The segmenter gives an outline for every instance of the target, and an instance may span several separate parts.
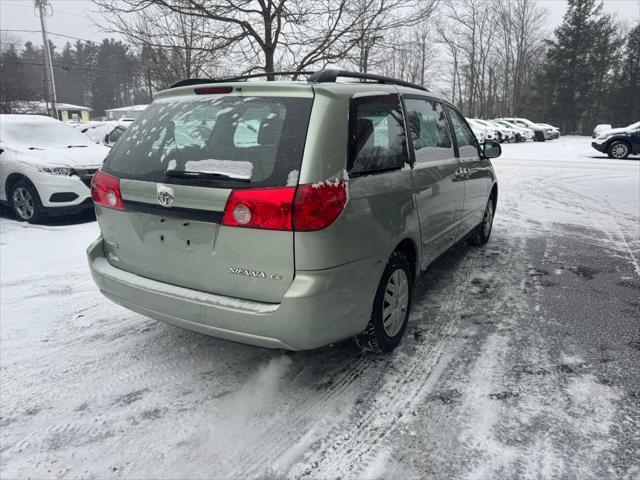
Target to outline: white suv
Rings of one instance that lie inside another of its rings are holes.
[[[34,115],[0,115],[0,201],[7,202],[18,219],[36,224],[48,215],[73,214],[93,206],[91,198],[90,185],[93,175],[101,165],[110,149],[104,146],[95,144],[87,137],[72,127],[50,117]]]

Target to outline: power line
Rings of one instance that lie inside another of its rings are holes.
[[[96,42],[94,41],[68,35],[56,33],[48,31],[47,34],[65,38],[83,41],[89,43],[99,44],[101,42]],[[34,33],[42,33],[37,30],[21,29],[1,29],[0,32],[11,32]]]
[[[80,64],[72,64],[66,65],[56,64],[52,64],[53,67],[59,68],[63,70],[69,70],[72,68],[95,71],[99,72],[116,74],[121,75],[130,75],[132,72],[119,71],[103,69],[98,67],[85,66]],[[39,66],[43,66],[43,63],[39,62],[21,61],[16,62],[2,62],[3,64],[10,65],[20,65]]]

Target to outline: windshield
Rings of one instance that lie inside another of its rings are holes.
[[[628,129],[632,130],[640,128],[640,122],[636,122],[626,127],[626,129]]]
[[[220,96],[206,95],[157,100],[144,113],[119,139],[105,163],[105,170],[119,177],[169,183],[190,183],[202,184],[239,180],[263,186],[285,185],[290,172],[300,168],[312,102],[311,98]],[[178,175],[186,172],[203,175]]]
[[[26,121],[12,122],[4,121],[0,122],[0,138],[5,143],[16,148],[35,148],[39,149],[54,148],[61,148],[73,146],[88,146],[92,144],[89,138],[72,127],[61,122],[53,121],[31,120],[33,121],[24,120]]]

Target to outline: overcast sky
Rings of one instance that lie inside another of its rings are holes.
[[[89,16],[95,17],[95,5],[89,0],[50,0],[54,14],[47,18],[48,28],[51,33],[50,39],[57,45],[62,46],[69,39],[52,34],[60,34],[87,40],[98,41],[108,36],[113,36],[102,31],[89,20]],[[0,0],[0,28],[5,34],[5,30],[35,30],[35,33],[23,32],[7,32],[18,37],[24,41],[29,40],[37,44],[42,44],[38,17],[34,13],[33,0]],[[606,12],[614,14],[617,18],[628,21],[640,21],[640,0],[604,0]],[[561,23],[567,4],[566,0],[539,0],[539,4],[549,10],[549,20],[548,24],[550,31]]]

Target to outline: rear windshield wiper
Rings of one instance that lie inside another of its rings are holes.
[[[227,180],[241,182],[250,183],[250,179],[244,178],[239,178],[224,174],[221,173],[209,172],[189,171],[183,170],[168,170],[164,172],[167,177],[186,178],[205,178]]]
[[[81,148],[88,147],[88,145],[69,145],[65,148]]]

